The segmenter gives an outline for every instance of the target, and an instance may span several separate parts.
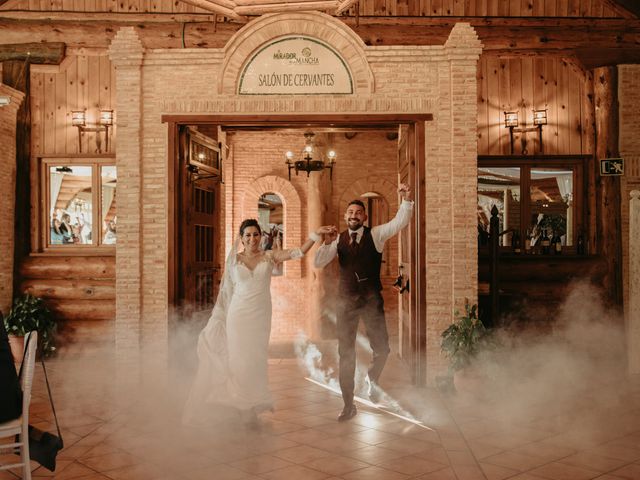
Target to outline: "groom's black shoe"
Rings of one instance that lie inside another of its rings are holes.
[[[342,411],[338,418],[338,421],[341,422],[347,421],[356,416],[357,412],[357,407],[353,404],[349,405],[345,405],[345,406]]]

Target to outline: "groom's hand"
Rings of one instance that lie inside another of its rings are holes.
[[[324,236],[325,244],[329,244],[331,243],[337,238],[338,234],[338,230],[336,226],[329,226],[328,225],[327,230],[324,234]]]
[[[398,193],[403,200],[409,200],[411,191],[410,187],[406,184],[404,183],[400,183],[398,187]]]

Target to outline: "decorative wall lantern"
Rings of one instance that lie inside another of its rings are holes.
[[[105,109],[101,109],[98,123],[88,125],[86,119],[86,114],[85,110],[77,110],[71,112],[71,121],[72,125],[78,129],[79,152],[82,153],[82,136],[87,132],[96,132],[97,134],[96,140],[97,152],[102,154],[102,143],[100,139],[100,133],[105,132],[105,152],[109,152],[109,129],[113,124],[113,110]]]
[[[291,170],[294,169],[297,176],[299,171],[307,172],[307,178],[312,171],[320,171],[326,168],[330,170],[330,179],[332,179],[332,173],[337,155],[334,150],[327,151],[325,155],[321,148],[315,145],[314,139],[315,135],[313,132],[307,132],[304,134],[305,140],[305,145],[298,160],[295,160],[295,154],[291,151],[285,152],[285,160],[288,168],[289,180],[291,180]]]
[[[510,130],[510,150],[512,156],[514,153],[514,132],[523,133],[537,131],[540,145],[540,153],[544,153],[542,131],[542,127],[547,124],[547,109],[542,109],[540,110],[533,110],[533,122],[534,127],[519,127],[519,119],[518,112],[504,112],[504,126]],[[522,144],[522,153],[526,155],[528,152],[526,148],[526,140],[523,135]]]

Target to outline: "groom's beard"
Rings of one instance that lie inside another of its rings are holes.
[[[363,224],[360,220],[354,219],[349,219],[347,222],[348,228],[353,231],[358,230]]]

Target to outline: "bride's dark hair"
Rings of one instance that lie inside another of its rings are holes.
[[[245,219],[240,225],[239,232],[241,236],[243,235],[246,228],[251,227],[256,227],[259,233],[262,234],[261,228],[256,219]]]

